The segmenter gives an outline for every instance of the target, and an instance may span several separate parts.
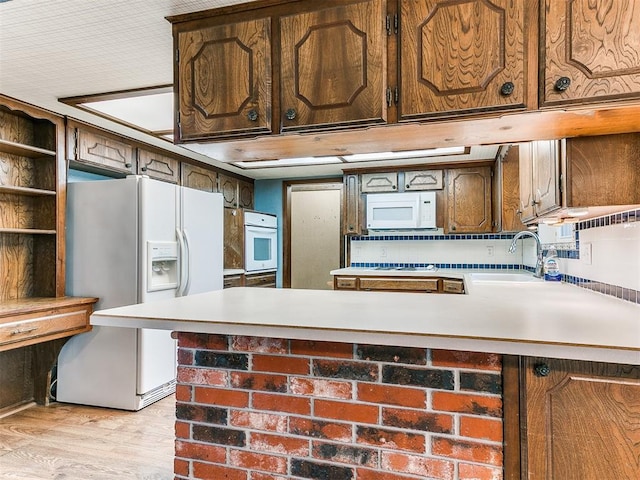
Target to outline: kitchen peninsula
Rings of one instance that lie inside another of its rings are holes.
[[[93,325],[170,329],[176,332],[179,344],[175,478],[283,479],[287,478],[380,480],[439,479],[521,479],[517,425],[530,434],[536,432],[531,418],[518,420],[517,377],[513,376],[514,359],[536,371],[534,380],[545,381],[563,373],[555,370],[555,365],[600,365],[586,391],[594,395],[580,397],[580,420],[590,424],[593,416],[617,435],[626,418],[589,412],[594,402],[626,402],[626,415],[640,415],[631,400],[640,388],[640,306],[569,285],[540,282],[475,282],[465,274],[465,295],[440,295],[408,293],[236,288],[151,303],[100,311],[91,316]],[[622,439],[633,440],[629,431],[605,446],[608,458],[620,459],[622,479],[630,471],[638,473],[636,446],[616,449]],[[603,448],[580,441],[580,449],[567,439],[554,438],[556,449],[575,449],[575,459],[594,471],[583,459],[592,457],[590,448]],[[528,471],[545,468],[545,449],[537,436],[529,440]],[[607,365],[618,364],[615,377],[601,377]],[[526,381],[533,395],[541,390]],[[600,395],[601,387],[611,394]]]

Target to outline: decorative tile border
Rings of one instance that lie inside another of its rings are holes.
[[[424,269],[432,265],[438,269],[485,269],[508,270],[520,270],[524,269],[522,265],[516,264],[494,264],[460,263],[384,263],[362,262],[353,262],[349,267],[360,268],[368,268],[379,269],[383,271],[386,269]],[[424,272],[429,274],[429,271]]]
[[[621,299],[627,301],[638,304],[640,304],[640,291],[619,286],[604,283],[569,275],[563,275],[563,281],[577,286],[583,288]]]
[[[423,241],[446,240],[511,240],[515,235],[515,233],[501,233],[499,234],[435,234],[431,235],[417,234],[389,234],[381,235],[359,236],[350,237],[352,241],[414,241],[419,240]]]

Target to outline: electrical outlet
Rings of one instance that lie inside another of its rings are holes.
[[[380,252],[380,257],[385,258],[387,257],[387,247],[381,247]]]
[[[494,246],[487,246],[487,256],[489,257],[493,257],[494,255]]]
[[[583,264],[588,265],[592,265],[592,244],[590,243],[581,243],[580,246],[580,259]]]

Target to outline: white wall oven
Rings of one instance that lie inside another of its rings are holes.
[[[255,272],[273,271],[277,270],[277,216],[255,212],[245,211],[244,215],[245,243],[245,272]]]

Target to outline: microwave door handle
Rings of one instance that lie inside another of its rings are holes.
[[[184,266],[185,260],[185,244],[183,236],[181,230],[178,228],[176,228],[176,236],[178,241],[179,247],[179,266],[180,264],[178,287],[176,293],[176,297],[183,296],[185,285],[185,270]]]
[[[183,291],[183,295],[188,295],[190,288],[191,279],[190,272],[191,263],[190,254],[190,249],[188,232],[185,230],[183,230],[183,234],[185,250],[185,255],[186,259],[185,264],[185,271],[186,275],[185,279],[185,283]]]

